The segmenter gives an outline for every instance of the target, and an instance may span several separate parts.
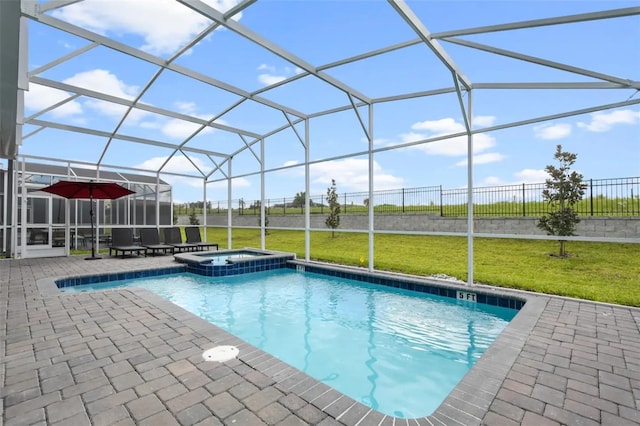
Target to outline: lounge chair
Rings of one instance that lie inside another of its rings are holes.
[[[165,243],[170,245],[174,247],[178,252],[187,251],[193,251],[197,250],[197,245],[189,243],[183,243],[180,228],[176,227],[170,228],[164,228]]]
[[[204,250],[210,247],[215,247],[216,250],[219,250],[219,246],[218,243],[202,242],[199,228],[194,226],[195,227],[185,227],[186,238],[186,242],[191,244],[195,244],[198,250]]]
[[[146,250],[144,247],[134,244],[132,228],[112,228],[112,238],[111,245],[109,248],[109,255],[111,256],[113,251],[117,257],[118,252],[122,253],[122,258],[124,258],[126,253],[141,255],[142,252],[146,257]]]
[[[153,255],[161,253],[165,254],[169,252],[173,253],[175,248],[171,245],[161,243],[158,230],[154,228],[144,228],[140,230],[140,243],[147,251],[147,255],[149,252]]]

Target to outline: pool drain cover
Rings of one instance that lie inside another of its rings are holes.
[[[234,346],[226,345],[218,346],[208,350],[203,353],[203,357],[205,361],[213,361],[224,362],[236,358],[239,352],[238,348]]]

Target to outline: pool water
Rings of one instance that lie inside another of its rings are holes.
[[[125,286],[146,288],[288,363],[345,394],[383,413],[397,417],[412,418],[430,415],[441,403],[515,315],[517,310],[475,303],[316,274],[282,269],[270,271],[223,277],[208,277],[192,274],[180,274],[63,288],[63,291],[95,290]]]
[[[263,255],[259,253],[247,251],[232,251],[234,252],[222,253],[217,253],[195,254],[204,260],[210,260],[212,264],[217,265],[223,265],[227,263],[227,260],[241,259],[258,257]]]

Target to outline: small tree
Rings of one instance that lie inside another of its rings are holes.
[[[305,206],[306,196],[306,192],[297,192],[295,196],[293,201],[291,205],[293,207],[303,207]]]
[[[573,236],[577,225],[581,221],[573,208],[582,198],[587,187],[583,182],[583,175],[570,170],[576,160],[577,155],[572,153],[562,151],[562,146],[558,144],[554,157],[559,163],[559,168],[549,164],[545,169],[551,178],[546,180],[545,188],[542,192],[542,196],[550,204],[551,212],[547,215],[542,215],[537,227],[545,231],[548,235],[567,236]],[[560,240],[559,257],[566,257],[565,240]]]
[[[190,225],[200,225],[199,220],[194,210],[190,215],[189,217],[189,221]]]
[[[327,190],[326,200],[327,200],[330,209],[329,214],[325,221],[325,223],[328,228],[335,229],[339,227],[340,221],[340,205],[338,201],[338,197],[335,180],[332,178],[332,184]],[[332,231],[332,238],[335,237],[335,233],[336,232]]]

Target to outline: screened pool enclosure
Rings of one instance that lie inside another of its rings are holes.
[[[136,192],[135,196],[112,202],[99,202],[98,226],[166,226],[172,222],[171,202],[226,200],[227,247],[233,247],[234,200],[260,200],[261,219],[249,227],[261,232],[261,247],[266,249],[264,200],[302,195],[305,200],[303,225],[293,228],[305,234],[305,257],[309,260],[311,231],[325,231],[326,227],[311,225],[309,195],[324,192],[334,178],[341,190],[367,194],[368,227],[364,231],[343,226],[336,231],[368,234],[368,268],[375,269],[374,243],[376,234],[396,232],[375,228],[376,191],[444,184],[467,189],[467,232],[440,232],[435,234],[465,236],[468,244],[468,280],[473,283],[473,240],[491,236],[473,230],[473,188],[481,182],[517,183],[550,162],[557,142],[579,153],[581,164],[600,164],[584,174],[596,178],[640,174],[640,46],[640,8],[636,2],[511,2],[398,0],[359,2],[164,0],[132,1],[23,0],[0,1],[1,69],[2,86],[0,148],[3,250],[7,251],[7,232],[15,232],[14,255],[33,254],[39,241],[46,241],[47,249],[63,255],[80,244],[87,225],[87,202],[41,197],[37,190],[55,176],[120,182]],[[554,239],[558,237],[503,234],[499,237]],[[64,228],[64,247],[58,248],[56,235]],[[622,239],[576,237],[566,239],[616,241]],[[496,177],[509,166],[514,168],[509,176]],[[37,167],[57,167],[56,173]],[[640,243],[640,236],[623,241]]]

